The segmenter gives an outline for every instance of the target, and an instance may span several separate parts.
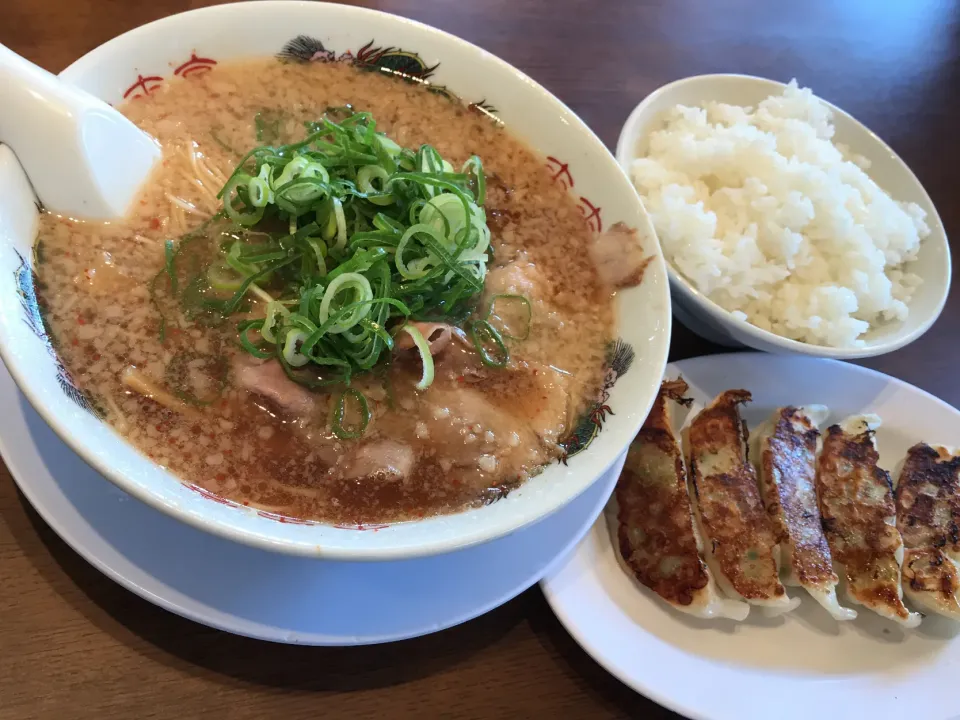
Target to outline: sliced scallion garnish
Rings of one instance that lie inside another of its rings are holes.
[[[175,269],[175,252],[173,240],[166,240],[164,244],[165,254],[165,271],[170,279],[171,292],[176,294],[178,290],[178,280]]]
[[[169,275],[169,292],[158,276],[151,285],[151,296],[159,309],[162,300],[175,297],[188,317],[263,314],[238,326],[241,348],[259,358],[276,358],[289,378],[310,388],[348,385],[338,402],[333,425],[345,437],[358,437],[369,421],[369,409],[361,394],[348,386],[355,374],[370,371],[393,349],[396,332],[409,332],[422,358],[423,374],[416,387],[424,390],[433,380],[433,360],[426,340],[409,319],[462,323],[477,311],[490,251],[490,231],[486,224],[484,171],[479,157],[470,157],[459,172],[429,144],[415,150],[403,148],[380,132],[370,114],[341,108],[307,126],[307,137],[295,143],[257,147],[243,157],[218,194],[224,204],[215,224],[167,246],[164,274]],[[468,327],[484,363],[503,367],[509,356],[500,332],[484,318]],[[288,117],[281,111],[262,110],[254,121],[259,140],[276,143]],[[358,405],[362,422],[345,427],[344,407]],[[209,241],[184,254],[187,238],[206,237]],[[517,335],[511,328],[504,336],[512,339]]]
[[[491,367],[502,368],[507,366],[510,357],[509,352],[499,332],[486,320],[477,320],[471,322],[468,327],[468,334],[484,364]]]
[[[500,333],[503,338],[519,341],[525,340],[529,335],[532,316],[532,308],[529,299],[524,296],[513,294],[498,294],[491,299],[487,319]]]
[[[212,288],[216,290],[235,291],[239,289],[243,281],[243,276],[238,273],[226,263],[215,263],[210,265],[207,271],[207,278]]]
[[[334,406],[333,416],[331,424],[331,430],[339,439],[355,439],[362,436],[371,419],[371,413],[365,396],[354,388],[347,388],[338,398]],[[349,409],[347,405],[348,399],[352,399],[356,404],[360,418],[358,424],[347,428],[344,424]]]
[[[273,356],[273,352],[269,349],[257,344],[250,340],[249,333],[251,330],[258,331],[262,328],[265,320],[259,319],[244,322],[239,324],[238,328],[241,346],[249,353],[260,359],[266,359]]]
[[[419,390],[425,390],[433,383],[434,377],[434,363],[429,343],[420,330],[415,326],[410,324],[406,324],[400,328],[400,332],[405,332],[410,335],[419,353],[422,364],[422,375],[421,380],[414,386]]]
[[[299,351],[299,347],[308,336],[303,330],[293,330],[287,333],[283,346],[283,356],[287,363],[293,367],[301,367],[310,362],[310,358],[304,355]]]

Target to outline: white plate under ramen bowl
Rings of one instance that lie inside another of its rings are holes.
[[[55,434],[17,390],[8,373],[0,365],[0,451],[11,473],[31,504],[60,537],[93,566],[130,591],[163,608],[200,623],[232,633],[274,642],[307,645],[355,645],[391,642],[437,632],[485,614],[529,588],[567,554],[588,531],[605,504],[621,471],[624,455],[598,481],[556,513],[509,536],[456,552],[389,562],[354,562],[278,554],[235,543],[196,529],[131,498],[84,463]],[[389,612],[384,612],[384,589],[389,587]]]
[[[951,281],[950,251],[943,225],[930,198],[912,171],[880,138],[843,110],[821,100],[831,109],[836,132],[834,141],[847,145],[852,153],[867,158],[871,164],[868,172],[877,184],[896,200],[914,202],[923,209],[931,232],[922,242],[917,259],[907,269],[924,280],[909,303],[909,316],[905,322],[887,324],[874,328],[863,336],[864,347],[834,348],[787,339],[737,318],[705,296],[668,261],[667,265],[673,300],[673,310],[679,320],[706,339],[726,346],[746,346],[773,353],[795,353],[823,357],[849,359],[881,355],[903,347],[923,335],[938,318],[945,304]],[[686,78],[663,86],[646,97],[631,113],[621,131],[616,152],[617,160],[628,174],[634,160],[646,153],[649,134],[663,127],[666,113],[676,105],[697,106],[712,102],[754,107],[768,96],[781,94],[786,86],[776,81],[737,74],[711,74]]]
[[[839,623],[799,587],[787,591],[802,600],[798,608],[787,615],[766,619],[754,608],[745,622],[699,620],[672,609],[624,570],[615,553],[609,508],[571,555],[541,583],[553,611],[579,644],[610,672],[633,689],[687,717],[700,720],[808,720],[815,717],[882,720],[955,720],[960,718],[957,679],[960,675],[960,624],[932,614],[924,618],[918,628],[910,631],[857,605],[858,618]],[[733,353],[690,359],[668,365],[665,377],[684,376],[694,399],[703,404],[727,388],[745,388],[753,393],[753,401],[744,408],[744,419],[751,430],[779,406],[821,403],[830,407],[829,424],[853,414],[876,413],[884,420],[877,432],[880,466],[893,472],[909,447],[918,442],[955,444],[960,434],[960,411],[907,383],[852,364],[800,356],[785,357],[759,353]]]
[[[655,256],[639,286],[620,293],[617,301],[619,340],[611,349],[606,386],[596,408],[578,424],[567,462],[553,464],[506,498],[488,506],[447,516],[375,528],[281,521],[275,516],[202,495],[139,453],[93,413],[52,350],[37,309],[31,267],[37,215],[32,192],[12,152],[0,147],[0,354],[18,385],[43,418],[78,454],[126,492],[179,519],[232,540],[274,551],[331,558],[379,560],[437,554],[502,537],[554,512],[580,494],[615,463],[643,421],[659,385],[668,352],[671,316],[666,270],[650,222],[624,173],[596,136],[569,109],[524,74],[481,49],[441,31],[391,15],[358,8],[309,2],[255,2],[207,8],[174,16],[135,29],[95,49],[66,69],[61,77],[113,104],[149,94],[164,83],[202,73],[224,60],[289,52],[317,61],[364,62],[373,67],[402,67],[404,74],[439,86],[496,114],[510,130],[540,153],[557,181],[570,189],[583,211],[584,221],[597,231],[621,221],[638,230],[647,252]]]

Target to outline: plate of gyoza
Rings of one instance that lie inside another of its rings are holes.
[[[629,453],[614,496],[590,533],[559,569],[543,581],[545,595],[561,621],[588,653],[623,682],[666,706],[694,718],[808,718],[812,716],[945,719],[960,715],[960,412],[907,383],[854,365],[822,359],[744,353],[697,358],[668,365],[659,397]]]

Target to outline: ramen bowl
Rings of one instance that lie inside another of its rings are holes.
[[[187,483],[143,455],[100,418],[97,403],[78,391],[67,369],[59,362],[40,315],[34,284],[33,249],[39,211],[28,182],[11,151],[0,149],[0,354],[24,395],[56,432],[87,462],[128,494],[191,525],[241,543],[284,553],[353,560],[383,560],[447,552],[504,536],[554,512],[580,494],[614,464],[639,429],[657,392],[666,362],[670,331],[670,302],[666,270],[651,224],[625,174],[595,135],[568,108],[525,75],[485,51],[438,30],[394,16],[357,8],[306,2],[255,2],[197,10],[161,20],[128,32],[94,50],[66,69],[61,77],[112,104],[148,95],[178,76],[189,79],[228,59],[296,52],[305,60],[356,63],[360,57],[375,71],[401,72],[391,59],[402,58],[405,79],[427,83],[494,116],[541,155],[555,181],[574,193],[585,222],[596,232],[621,222],[636,229],[644,250],[652,258],[639,285],[617,294],[616,342],[609,347],[606,375],[600,397],[576,424],[565,445],[566,456],[498,501],[462,512],[388,525],[336,525],[287,518],[220,498]],[[430,68],[429,79],[417,74],[418,68]]]

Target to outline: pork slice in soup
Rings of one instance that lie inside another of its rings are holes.
[[[339,64],[288,64],[269,59],[219,65],[207,73],[168,83],[121,109],[164,145],[164,161],[123,223],[97,224],[44,215],[38,239],[38,287],[45,318],[62,359],[81,388],[96,398],[110,423],[143,453],[191,483],[229,499],[293,517],[340,523],[388,522],[450,512],[487,501],[518,485],[561,455],[560,441],[600,391],[613,321],[613,291],[597,274],[591,235],[571,197],[552,182],[539,157],[487,118],[422,88]],[[262,146],[234,172],[244,152]]]

